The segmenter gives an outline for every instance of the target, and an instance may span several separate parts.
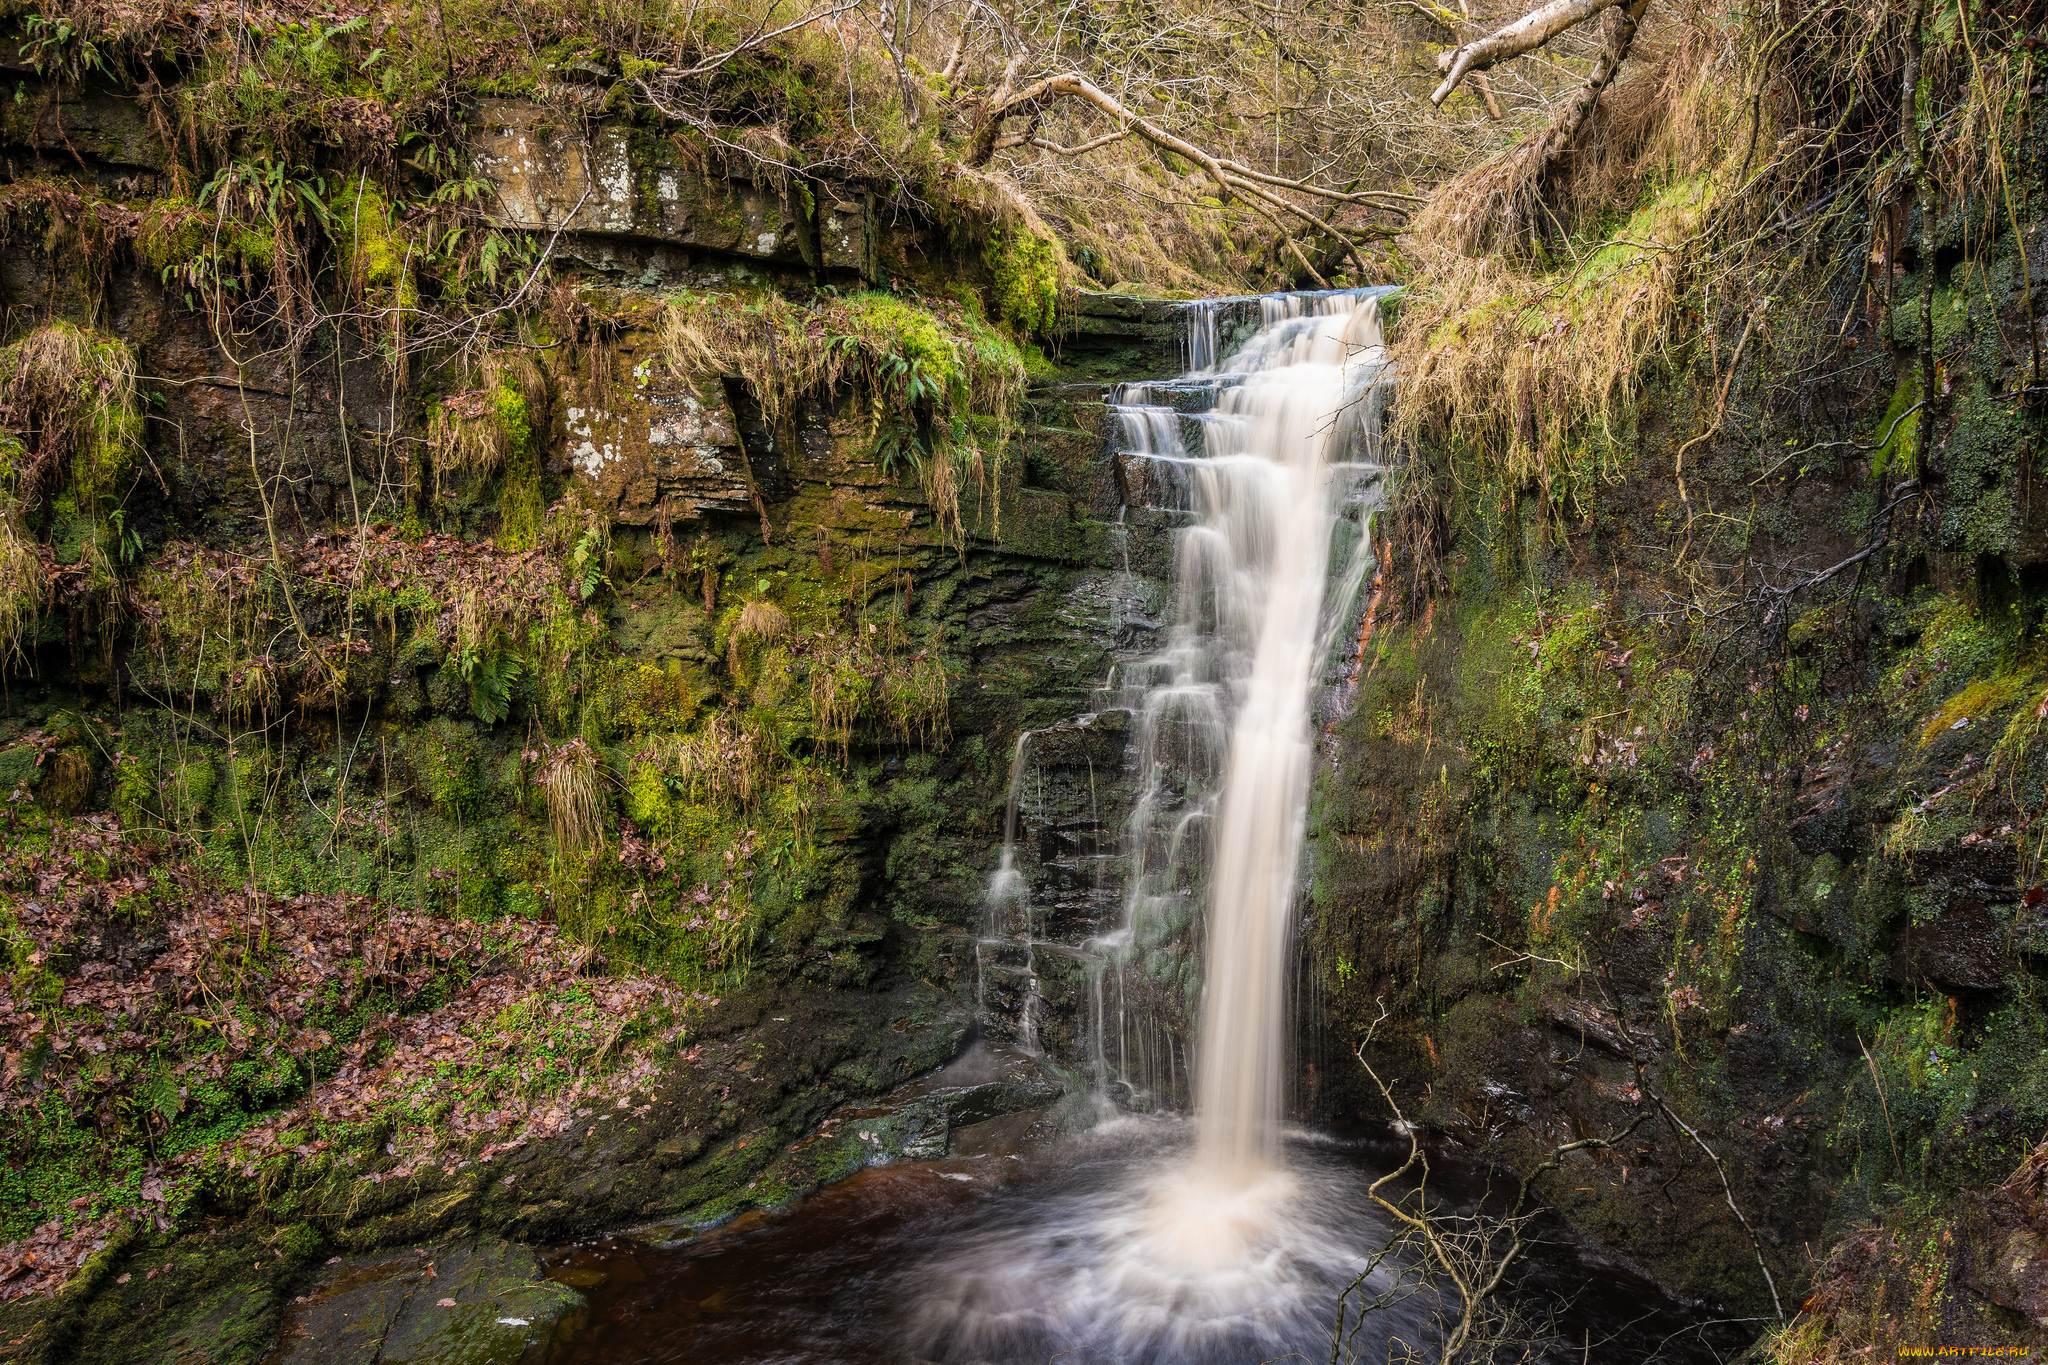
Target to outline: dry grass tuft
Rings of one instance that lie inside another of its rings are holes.
[[[770,427],[778,425],[802,396],[836,383],[844,363],[843,356],[820,344],[823,329],[811,326],[805,310],[771,293],[747,299],[695,291],[673,295],[663,309],[659,335],[665,358],[676,375],[729,375],[744,379],[755,396]]]
[[[543,411],[547,400],[546,377],[540,365],[526,352],[492,354],[479,365],[479,387],[446,396],[431,412],[428,437],[437,473],[494,473],[521,452],[520,447],[532,441],[532,415]]]
[[[750,681],[754,663],[761,647],[781,638],[789,629],[790,619],[784,611],[771,602],[758,600],[748,602],[734,611],[727,639],[728,666],[735,680]]]
[[[48,581],[42,562],[29,540],[18,531],[11,517],[0,511],[0,661],[25,661],[24,640],[35,627],[48,591]]]
[[[662,734],[654,737],[646,757],[668,783],[688,793],[693,799],[735,810],[752,808],[769,785],[772,774],[771,757],[757,728],[723,717],[715,717],[697,734]]]
[[[559,851],[579,852],[600,846],[604,837],[602,800],[598,788],[598,754],[583,739],[577,738],[547,749],[537,780],[542,787],[552,833]]]
[[[1607,90],[1551,163],[1545,164],[1547,125],[1504,153],[1449,179],[1431,195],[1410,226],[1409,241],[1431,255],[1447,249],[1465,257],[1500,251],[1528,262],[1547,248],[1566,244],[1578,225],[1635,201],[1656,182],[1689,177],[1726,158],[1750,112],[1733,93],[1738,79],[1733,56],[1693,30],[1668,31],[1638,44],[1633,71]]]
[[[786,613],[772,602],[759,600],[746,603],[739,613],[734,629],[735,636],[767,640],[778,638],[788,630],[790,622]]]
[[[0,352],[0,418],[29,457],[16,476],[16,495],[25,508],[67,485],[83,507],[111,492],[122,474],[132,466],[142,435],[133,351],[122,341],[92,334],[60,321],[39,328]]]

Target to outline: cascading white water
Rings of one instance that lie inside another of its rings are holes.
[[[1332,533],[1347,450],[1339,444],[1363,379],[1375,382],[1386,364],[1376,297],[1321,299],[1307,316],[1274,320],[1237,359],[1246,380],[1223,393],[1216,418],[1204,424],[1210,454],[1203,467],[1208,517],[1186,540],[1204,585],[1213,585],[1216,628],[1249,665],[1236,686],[1228,754],[1215,817],[1196,1088],[1199,1170],[1207,1181],[1243,1184],[1271,1166],[1276,1152],[1288,997],[1288,939],[1304,834],[1313,755],[1309,702],[1332,629],[1355,588],[1364,556],[1353,555],[1332,586]]]
[[[1124,385],[1114,406],[1118,454],[1140,507],[1189,519],[1175,537],[1171,618],[1162,648],[1129,661],[1124,687],[1104,686],[1105,707],[1135,717],[1136,798],[1125,823],[1121,923],[1080,946],[1102,966],[1090,991],[1096,1076],[1173,1101],[1194,998],[1200,995],[1199,1066],[1193,1077],[1208,1167],[1243,1174],[1270,1163],[1283,1062],[1288,918],[1296,887],[1312,755],[1309,703],[1334,628],[1352,598],[1371,549],[1338,513],[1376,480],[1377,401],[1386,366],[1376,291],[1270,296],[1259,300],[1260,324],[1237,351],[1218,364],[1219,314],[1244,300],[1190,308],[1185,348],[1197,368],[1172,384]],[[1038,730],[1017,741],[1001,863],[985,895],[984,975],[1025,976],[1035,994],[1032,888],[1019,865],[1019,816]],[[1028,1009],[1010,1022],[1016,1037],[1036,1037]],[[1182,432],[1199,431],[1200,454],[1189,454]],[[1056,729],[1084,729],[1098,718],[1093,713]]]
[[[1133,1360],[1188,1361],[1286,1345],[1313,1320],[1318,1297],[1358,1272],[1362,1226],[1341,1227],[1327,1169],[1290,1169],[1280,1135],[1294,915],[1314,757],[1312,700],[1371,553],[1356,514],[1377,488],[1377,403],[1387,366],[1374,290],[1262,298],[1258,330],[1220,363],[1218,309],[1195,309],[1187,345],[1196,371],[1170,385],[1127,386],[1117,411],[1132,500],[1185,515],[1175,543],[1171,613],[1162,647],[1128,663],[1113,706],[1132,714],[1137,795],[1125,827],[1123,923],[1084,945],[1098,963],[1090,1001],[1097,1080],[1130,1082],[1126,1043],[1149,1053],[1163,1034],[1164,1063],[1144,1067],[1148,1085],[1173,1087],[1179,1003],[1199,990],[1193,1147],[1165,1137],[1169,1155],[1131,1169],[1112,1192],[1050,1210],[950,1252],[914,1319],[913,1335],[927,1359],[1021,1359],[1038,1349],[1093,1345]],[[1019,743],[1007,848],[989,899],[992,937],[998,923],[1030,922],[1028,886],[1016,867],[1016,793],[1022,791],[1026,745]],[[1201,454],[1188,453],[1183,426],[1199,429]]]

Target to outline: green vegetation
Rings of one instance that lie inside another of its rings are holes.
[[[111,590],[123,568],[139,556],[140,542],[127,528],[125,504],[140,460],[142,429],[134,353],[125,343],[58,321],[38,328],[0,351],[0,401],[9,415],[9,430],[0,444],[0,659],[21,657],[48,595],[51,571],[73,566],[83,574],[86,590],[103,596]],[[37,538],[47,543],[47,560],[34,548]],[[96,626],[111,626],[104,606]]]
[[[635,1065],[644,1041],[676,1039],[683,998],[641,977],[596,981],[578,976],[575,946],[529,923],[467,924],[336,901],[250,897],[193,872],[167,840],[120,834],[105,823],[15,819],[3,879],[10,906],[0,925],[9,971],[9,1101],[0,1117],[12,1159],[0,1179],[0,1238],[21,1238],[60,1207],[87,1221],[106,1215],[167,1221],[235,1176],[310,1186],[339,1163],[394,1179],[427,1162],[469,1161],[561,1128],[562,1100],[644,1082]],[[111,944],[142,956],[112,972],[78,973]],[[478,975],[492,961],[520,964],[516,983]],[[18,894],[31,885],[62,888],[62,896],[24,904]]]
[[[1020,225],[996,227],[989,235],[984,254],[993,285],[995,311],[1026,333],[1051,334],[1056,323],[1061,293],[1061,267],[1065,256],[1057,240]]]
[[[1023,354],[1009,337],[986,321],[977,305],[872,292],[822,298],[806,308],[772,294],[737,303],[730,297],[690,291],[667,299],[659,327],[663,351],[674,373],[726,372],[748,379],[771,427],[787,431],[797,402],[851,380],[865,399],[867,443],[886,474],[916,481],[933,513],[958,545],[965,533],[960,497],[970,487],[989,503],[988,525],[998,529],[1002,462],[1020,410],[1026,378]]]

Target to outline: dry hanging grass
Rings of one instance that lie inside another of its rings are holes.
[[[28,454],[27,464],[16,473],[15,494],[25,508],[67,485],[83,506],[111,492],[138,452],[143,428],[137,401],[135,357],[129,346],[118,340],[95,336],[65,322],[42,326],[0,352],[0,419]]]
[[[822,332],[811,327],[805,310],[771,293],[749,299],[694,291],[673,296],[664,306],[659,326],[660,345],[671,370],[678,375],[728,375],[744,379],[757,400],[770,427],[778,425],[804,394],[828,387],[837,380],[843,360],[822,342]]]
[[[538,780],[543,790],[551,831],[559,851],[578,852],[597,847],[603,840],[603,808],[598,786],[598,755],[583,739],[577,738],[547,750]]]
[[[1026,375],[1023,355],[1014,341],[978,313],[947,300],[923,300],[871,292],[799,306],[775,296],[687,291],[668,299],[659,327],[665,360],[678,377],[713,375],[740,378],[757,398],[769,427],[781,430],[801,399],[828,396],[843,380],[855,383],[868,404],[870,450],[889,475],[914,478],[945,535],[955,544],[965,543],[960,494],[969,485],[989,498],[989,525],[1000,527],[995,495],[1003,456],[1021,411]]]
[[[47,574],[30,541],[17,530],[11,516],[0,510],[0,662],[25,660],[24,640],[34,628],[48,591]]]
[[[1410,448],[1463,451],[1473,472],[1513,487],[1534,486],[1561,511],[1589,481],[1618,476],[1636,387],[1645,365],[1669,346],[1678,309],[1731,191],[1748,111],[1730,84],[1729,54],[1690,37],[1632,79],[1610,89],[1547,176],[1538,178],[1529,145],[1449,183],[1416,219],[1412,241],[1420,269],[1404,303],[1392,350],[1404,376],[1395,432]],[[1563,225],[1595,221],[1617,205],[1628,206],[1624,221],[1600,241],[1575,240]]]
[[[693,799],[734,810],[751,809],[768,786],[772,774],[770,759],[757,728],[723,717],[714,717],[699,733],[691,735],[662,734],[654,737],[645,758],[670,785],[682,788]]]
[[[517,448],[532,441],[532,416],[542,411],[547,400],[546,377],[541,367],[529,354],[491,354],[480,366],[480,387],[446,396],[431,412],[428,440],[435,457],[435,472],[494,473],[521,451]]]
[[[763,600],[749,601],[736,611],[728,636],[727,649],[729,670],[736,681],[750,681],[751,669],[747,666],[756,654],[758,646],[767,644],[785,635],[791,626],[789,616],[773,603]]]

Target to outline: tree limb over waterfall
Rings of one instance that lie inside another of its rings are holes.
[[[1216,183],[1222,203],[1238,199],[1273,222],[1294,258],[1320,286],[1327,283],[1283,226],[1282,216],[1291,216],[1327,235],[1343,248],[1363,275],[1365,268],[1358,241],[1393,237],[1393,229],[1342,229],[1282,194],[1283,190],[1341,204],[1355,205],[1405,218],[1416,197],[1388,192],[1342,190],[1259,171],[1230,158],[1215,155],[1139,114],[1080,74],[1068,73],[1040,78],[1020,87],[1014,81],[1019,62],[1013,58],[1000,86],[980,108],[966,161],[971,167],[985,166],[999,148],[1029,145],[1064,156],[1081,155],[1132,135],[1200,167]],[[1048,105],[1060,99],[1077,99],[1118,121],[1116,130],[1071,147],[1038,136],[1038,126]],[[1004,123],[1013,117],[1029,119],[1022,133],[1005,133]]]
[[[1552,214],[1544,201],[1553,173],[1573,149],[1629,55],[1650,0],[1617,0],[1606,7],[1619,11],[1616,20],[1607,26],[1598,55],[1585,81],[1554,106],[1550,121],[1506,154],[1485,163],[1439,193],[1429,212],[1454,225],[1451,229],[1464,251],[1477,251],[1539,230]]]
[[[1468,74],[1479,72],[1542,47],[1566,31],[1623,2],[1619,0],[1551,0],[1511,24],[1486,37],[1439,54],[1437,68],[1447,74],[1430,98],[1432,103],[1440,106]]]

